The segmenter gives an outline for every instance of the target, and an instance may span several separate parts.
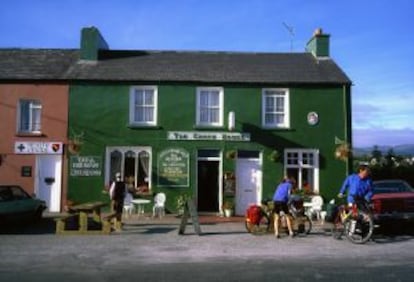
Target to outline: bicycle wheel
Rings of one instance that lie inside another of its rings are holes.
[[[341,238],[343,234],[345,229],[341,219],[340,213],[338,213],[334,219],[332,227],[332,234],[333,238],[340,240]]]
[[[347,220],[346,224],[345,225],[345,234],[348,240],[356,244],[363,244],[367,242],[371,237],[373,232],[374,226],[372,218],[369,214],[363,211],[359,211],[355,226],[353,228],[352,225],[351,220]]]
[[[251,222],[245,221],[245,226],[248,232],[253,234],[255,235],[264,234],[269,232],[271,223],[269,218],[267,214],[263,214],[260,219],[258,223],[259,224],[252,224]]]

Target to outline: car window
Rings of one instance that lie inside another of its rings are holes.
[[[373,188],[374,194],[383,193],[394,193],[411,192],[413,191],[406,183],[402,182],[382,182],[378,183],[374,183]]]
[[[0,201],[4,202],[7,201],[12,201],[13,199],[13,195],[10,188],[8,187],[0,187]]]
[[[29,195],[21,188],[16,186],[12,186],[11,189],[12,194],[14,199],[16,200],[20,200],[29,198]]]

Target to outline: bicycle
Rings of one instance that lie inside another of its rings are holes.
[[[367,202],[359,200],[350,207],[346,204],[342,204],[337,207],[336,215],[334,217],[333,221],[332,234],[334,238],[339,240],[345,234],[346,238],[351,242],[355,244],[363,244],[367,242],[371,237],[373,233],[374,224],[371,212]]]
[[[266,233],[274,233],[274,224],[273,205],[273,201],[264,200],[261,205],[252,205],[247,209],[246,214],[245,227],[248,232],[256,235]],[[312,222],[308,216],[304,212],[303,203],[302,199],[297,198],[292,200],[289,204],[289,208],[291,216],[292,227],[295,234],[304,234],[306,235],[310,233],[312,228]],[[281,211],[280,216],[280,223],[279,225],[280,231],[284,230],[288,233],[287,224],[287,215]]]

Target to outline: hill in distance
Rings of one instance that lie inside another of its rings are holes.
[[[393,150],[395,155],[404,156],[414,156],[414,144],[403,144],[405,145],[389,146],[382,146],[378,145],[378,150],[380,150],[383,154],[383,155],[387,154],[390,149],[392,149]],[[353,148],[353,152],[355,156],[359,156],[370,155],[374,149],[374,145],[373,147]]]

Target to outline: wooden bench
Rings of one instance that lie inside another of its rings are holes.
[[[71,213],[67,214],[62,214],[61,216],[57,217],[54,219],[56,223],[56,234],[64,234],[67,228],[67,224],[69,220],[73,220],[77,217],[79,217],[79,214],[77,213]]]
[[[115,230],[120,231],[121,229],[121,222],[117,220],[117,215],[116,213],[112,213],[102,217],[102,233],[107,234],[108,234],[111,232],[112,228]]]

